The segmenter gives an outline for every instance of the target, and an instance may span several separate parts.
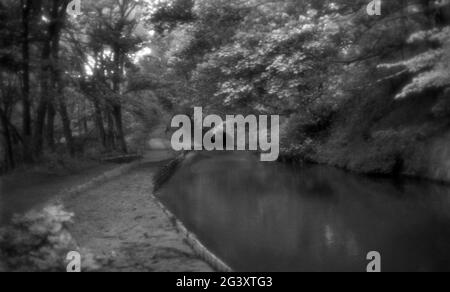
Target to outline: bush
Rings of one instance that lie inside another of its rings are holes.
[[[7,271],[30,272],[34,271],[45,272],[60,272],[65,271],[66,264],[65,259],[68,252],[78,250],[77,246],[68,229],[69,225],[72,221],[74,214],[65,211],[63,206],[50,206],[40,211],[32,211],[25,215],[15,217],[11,225],[0,230],[0,256],[2,260],[0,262],[0,271]],[[95,269],[97,268],[92,256],[84,257],[88,259],[83,261],[83,267],[86,269]]]

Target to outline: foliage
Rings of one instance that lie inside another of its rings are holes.
[[[394,56],[396,50],[404,45],[404,32],[417,28],[421,20],[417,17],[402,18],[403,11],[400,3],[394,1],[384,10],[390,13],[381,19],[370,19],[365,13],[366,2],[335,1],[331,3],[323,1],[218,1],[197,1],[194,9],[195,17],[189,24],[181,24],[173,19],[165,19],[172,24],[178,24],[166,38],[182,35],[182,40],[178,38],[170,41],[175,50],[171,50],[168,58],[173,60],[168,66],[179,72],[192,83],[195,97],[187,97],[191,103],[216,108],[236,108],[257,111],[291,113],[315,106],[319,102],[323,102],[335,110],[340,106],[343,100],[351,95],[350,91],[364,83],[371,83],[367,79],[373,77],[373,70],[377,61],[390,55]],[[354,77],[355,84],[349,84],[349,74]],[[366,73],[356,75],[359,69]],[[162,12],[167,13],[167,5]]]
[[[16,216],[13,220],[11,226],[1,230],[0,237],[0,254],[6,270],[11,271],[64,271],[65,264],[64,263],[66,254],[70,251],[75,249],[76,245],[67,229],[72,220],[74,214],[64,211],[63,206],[53,206],[45,208],[42,212],[33,211],[22,217]]]
[[[389,171],[397,167],[399,158],[405,150],[401,141],[412,141],[433,135],[430,125],[446,124],[450,105],[448,98],[449,65],[448,44],[449,3],[428,1],[383,1],[382,16],[372,17],[366,14],[367,1],[309,1],[292,0],[282,1],[245,1],[197,0],[192,10],[193,16],[187,23],[168,17],[164,32],[155,36],[155,42],[165,45],[163,73],[175,81],[170,86],[172,103],[178,106],[177,111],[188,112],[185,108],[201,106],[215,112],[280,114],[287,121],[282,128],[282,148],[287,156],[299,155],[320,162],[341,160],[334,164],[344,167],[354,164],[357,169],[379,169]],[[402,102],[398,99],[413,94],[429,98],[429,103],[418,98]],[[421,119],[403,121],[405,114],[414,110]],[[376,133],[391,133],[393,143],[388,143]],[[172,6],[168,5],[162,12],[175,16],[180,12],[168,12]],[[352,154],[357,147],[361,147],[361,155]],[[158,13],[158,25],[163,20]],[[384,164],[378,168],[377,161]]]
[[[405,68],[401,73],[406,72],[410,73],[414,76],[411,82],[403,88],[401,92],[395,97],[399,99],[408,97],[414,94],[419,94],[429,89],[444,89],[450,87],[450,25],[442,28],[437,28],[430,30],[417,32],[411,35],[408,41],[409,44],[425,43],[432,44],[432,48],[418,54],[410,59],[395,63],[382,65],[382,67],[390,69],[398,67]]]
[[[158,124],[158,119],[141,120],[140,116],[153,114],[152,106],[141,107],[137,116],[135,92],[158,90],[165,85],[159,75],[145,75],[139,85],[134,78],[140,74],[139,62],[148,50],[149,31],[147,22],[153,3],[145,0],[105,0],[99,1],[83,0],[82,15],[75,18],[65,14],[66,6],[71,1],[47,0],[38,1],[24,0],[20,1],[4,0],[0,5],[0,172],[10,171],[23,164],[39,164],[47,158],[64,155],[61,149],[73,158],[95,153],[100,156],[106,153],[118,153],[127,152],[127,133],[150,126],[148,120]],[[153,98],[142,100],[141,104],[152,104]],[[153,94],[139,96],[145,99]]]
[[[174,29],[178,25],[186,23],[193,21],[195,17],[192,12],[195,2],[194,0],[179,0],[175,1],[163,1],[155,8],[156,12],[151,16],[151,21],[155,26],[155,28],[158,33],[162,33]]]
[[[2,158],[5,170],[12,169],[32,152],[34,161],[40,161],[45,152],[57,152],[63,144],[72,156],[87,152],[100,154],[140,149],[151,128],[161,122],[166,122],[171,113],[188,113],[193,106],[203,106],[206,111],[225,113],[229,112],[279,114],[292,121],[285,134],[299,140],[286,142],[300,145],[310,138],[319,146],[331,132],[338,118],[349,111],[361,115],[358,134],[362,140],[369,136],[374,123],[389,115],[389,110],[385,109],[375,112],[373,118],[364,120],[366,100],[372,102],[372,93],[399,99],[428,94],[436,103],[432,110],[435,118],[445,119],[449,103],[445,97],[449,86],[449,1],[383,1],[382,16],[367,16],[367,0],[164,0],[156,1],[134,0],[83,0],[83,14],[77,18],[67,17],[63,8],[67,1],[45,0],[40,1],[22,0],[20,6],[17,1],[7,0],[0,4],[0,101]],[[348,110],[349,103],[356,107]]]

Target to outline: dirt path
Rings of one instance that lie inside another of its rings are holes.
[[[87,248],[96,255],[109,260],[109,265],[103,268],[107,271],[162,271],[179,272],[212,271],[211,267],[197,258],[191,248],[184,242],[182,237],[150,195],[153,189],[152,178],[158,167],[158,163],[148,162],[130,173],[96,188],[71,198],[66,199],[65,205],[68,210],[76,214],[75,223],[72,228],[71,233],[82,248]]]
[[[71,188],[85,183],[97,176],[108,171],[118,167],[118,164],[108,163],[100,164],[93,162],[91,164],[73,173],[56,173],[24,172],[18,173],[5,177],[0,177],[0,226],[9,223],[14,214],[22,214],[34,208],[38,208],[57,195]]]

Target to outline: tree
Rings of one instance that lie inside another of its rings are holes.
[[[432,44],[431,48],[412,57],[406,60],[391,64],[385,64],[380,67],[389,69],[401,67],[402,70],[395,75],[408,73],[413,75],[412,81],[403,88],[396,96],[397,99],[405,98],[413,95],[422,93],[427,90],[432,89],[438,89],[444,91],[450,87],[450,26],[446,26],[442,28],[438,28],[426,31],[420,31],[413,34],[409,39],[409,44],[425,43]]]
[[[25,141],[23,154],[25,162],[31,162],[32,158],[30,150],[28,146],[31,141],[32,134],[31,117],[30,85],[30,43],[29,39],[30,35],[30,17],[33,11],[32,10],[33,6],[31,0],[21,0],[22,14],[22,62],[23,66],[22,71],[22,98],[23,116],[22,127],[23,137]]]
[[[3,154],[2,166],[0,170],[10,170],[14,168],[16,164],[16,160],[14,150],[20,142],[21,138],[16,128],[12,123],[13,115],[13,110],[18,101],[19,92],[18,91],[19,80],[16,72],[19,72],[21,67],[20,58],[16,49],[19,45],[20,32],[17,28],[17,17],[19,12],[18,7],[13,1],[0,2],[0,122],[1,140],[0,154]]]
[[[123,96],[126,85],[124,74],[132,64],[130,58],[132,54],[139,50],[143,40],[138,30],[138,26],[142,11],[145,9],[145,3],[141,1],[126,0],[120,1],[111,1],[92,2],[86,8],[92,12],[85,21],[90,23],[85,32],[88,36],[87,47],[89,55],[82,57],[85,61],[89,59],[93,60],[92,71],[92,80],[98,84],[93,85],[97,92],[92,94],[96,109],[97,123],[100,133],[106,132],[104,141],[114,149],[118,147],[120,151],[126,153],[128,149],[126,145],[123,122]],[[103,114],[106,118],[108,131],[104,131],[101,114],[101,102],[93,95],[98,95],[99,90],[105,98],[105,106]]]
[[[46,30],[42,40],[41,54],[40,99],[38,105],[33,139],[34,153],[35,157],[39,158],[42,155],[44,136],[45,119],[47,115],[47,135],[49,144],[52,149],[54,142],[53,132],[54,128],[55,106],[55,101],[64,125],[64,132],[69,151],[73,156],[74,152],[73,138],[70,127],[70,123],[62,94],[63,90],[63,85],[61,81],[61,72],[59,66],[59,52],[61,35],[65,24],[67,4],[71,1],[67,0],[62,1],[54,0],[44,5],[44,19],[47,19]]]
[[[374,95],[394,98],[405,77],[398,74],[398,67],[403,66],[402,70],[417,77],[405,90],[419,87],[437,85],[444,87],[444,80],[448,80],[448,69],[443,41],[449,38],[442,33],[449,3],[417,0],[403,1],[383,1],[383,16],[371,17],[366,14],[367,1],[336,0],[332,1],[293,0],[283,1],[207,1],[197,0],[191,9],[189,21],[180,15],[189,15],[172,1],[154,14],[153,22],[160,33],[158,37],[171,44],[172,49],[166,52],[168,61],[167,72],[176,72],[176,86],[190,89],[185,91],[189,96],[178,95],[176,103],[185,107],[202,106],[214,111],[225,112],[230,111],[283,114],[292,124],[288,129],[287,137],[300,137],[299,140],[290,139],[289,143],[299,144],[322,139],[329,135],[336,116],[346,113],[350,104],[356,115],[365,115],[365,104],[373,103]],[[370,136],[371,126],[382,117],[389,114],[389,102],[371,115],[366,117],[367,121],[356,126],[359,130],[351,134],[354,139],[367,140]],[[439,27],[433,34],[441,36],[441,45],[435,39],[428,43],[422,42],[421,48],[411,46],[407,40],[407,36]],[[418,63],[422,63],[420,72],[413,72],[405,67]],[[388,70],[381,69],[378,65],[384,63],[395,64]]]

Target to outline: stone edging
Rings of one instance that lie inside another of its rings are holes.
[[[141,159],[133,162],[123,165],[117,167],[89,180],[89,181],[85,183],[71,188],[60,192],[56,197],[52,199],[44,205],[55,204],[62,204],[64,200],[72,196],[79,194],[97,186],[106,182],[112,179],[122,175],[128,172],[141,164]]]
[[[152,194],[151,197],[167,216],[172,223],[173,223],[177,230],[181,233],[185,240],[198,256],[207,263],[218,272],[233,272],[233,270],[226,264],[209,250],[200,242],[196,235],[189,231],[179,219],[170,211]]]
[[[174,225],[178,232],[180,232],[188,244],[198,256],[218,272],[234,272],[231,268],[205,247],[194,234],[190,232],[178,218],[171,212],[152,194],[150,195],[154,201]],[[74,196],[90,189],[128,172],[142,163],[140,160],[118,167],[106,172],[103,174],[92,179],[85,183],[62,192],[53,199],[46,203],[45,205],[54,204],[61,204],[66,199],[71,196]]]

